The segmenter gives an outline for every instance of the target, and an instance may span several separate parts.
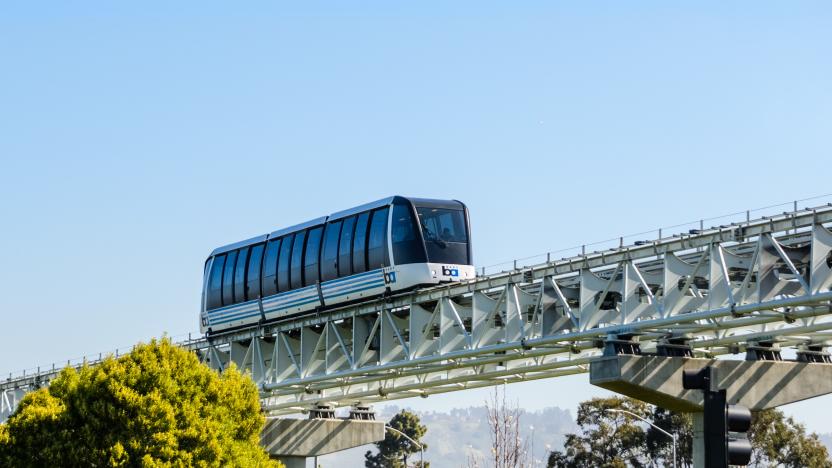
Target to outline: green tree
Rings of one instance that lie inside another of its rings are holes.
[[[138,345],[130,354],[117,358],[110,357],[95,366],[84,366],[78,371],[67,367],[49,386],[26,395],[15,412],[0,429],[0,466],[30,467],[51,466],[140,466],[144,467],[225,466],[277,466],[259,446],[259,435],[264,422],[259,403],[258,391],[251,379],[232,368],[220,374],[199,363],[195,355],[174,345],[167,339]]]
[[[632,417],[618,413],[608,412],[612,409],[625,410],[649,419],[652,409],[646,404],[637,400],[626,398],[613,397],[611,398],[597,398],[581,403],[578,408],[577,423],[583,430],[583,434],[567,434],[563,452],[557,451],[551,453],[548,462],[548,467],[567,468],[589,467],[612,468],[622,468],[627,466],[640,467],[645,466],[646,431]]]
[[[779,466],[790,468],[808,467],[823,468],[832,468],[832,462],[825,446],[821,443],[816,434],[807,434],[804,426],[796,422],[790,417],[786,417],[780,410],[770,409],[752,413],[752,424],[749,435],[752,446],[752,462],[750,466],[758,467]]]
[[[684,468],[692,466],[692,445],[693,423],[691,414],[673,412],[657,406],[653,406],[652,414],[649,420],[667,432],[677,436],[677,465]],[[665,434],[648,425],[646,437],[646,451],[647,457],[655,462],[661,461],[663,466],[672,466],[672,439]]]
[[[365,468],[406,468],[410,466],[418,466],[420,464],[408,465],[408,459],[411,455],[420,452],[419,448],[404,437],[392,431],[387,431],[384,439],[375,444],[378,450],[377,455],[368,450],[365,454]],[[427,431],[427,427],[421,424],[417,415],[406,410],[402,410],[393,417],[388,425],[393,428],[403,433],[420,444],[425,450],[427,446],[421,439]],[[424,468],[428,467],[429,463],[425,462]]]

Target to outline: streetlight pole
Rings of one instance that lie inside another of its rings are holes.
[[[677,468],[677,451],[676,453],[677,438],[676,434],[672,434],[652,423],[646,419],[636,414],[626,410],[616,409],[607,409],[606,412],[617,413],[621,413],[629,415],[638,419],[648,424],[657,430],[666,435],[672,439],[672,446],[673,468]]]
[[[423,447],[422,445],[411,438],[404,433],[396,429],[391,427],[392,426],[385,425],[385,429],[393,432],[403,437],[419,448],[420,452],[420,468],[424,468]]]

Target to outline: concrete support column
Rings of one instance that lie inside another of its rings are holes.
[[[285,468],[306,468],[306,457],[296,456],[280,456],[275,457],[287,467]]]
[[[704,412],[697,412],[692,413],[693,425],[693,435],[692,448],[693,468],[706,468],[704,456],[705,451],[704,428]]]

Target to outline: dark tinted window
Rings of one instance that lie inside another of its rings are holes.
[[[263,244],[257,244],[251,248],[248,264],[246,294],[246,300],[254,300],[261,296],[261,284],[260,282],[262,259],[263,258],[264,246]]]
[[[293,235],[290,235],[283,238],[280,250],[280,255],[278,263],[278,288],[280,292],[288,291],[290,288],[290,284],[289,280],[290,276],[290,263],[293,240]]]
[[[342,277],[347,276],[352,274],[352,257],[351,252],[353,241],[353,236],[356,218],[354,216],[348,218],[343,221],[343,225],[341,231],[339,246],[338,275]]]
[[[417,207],[417,212],[419,216],[424,236],[426,240],[438,240],[446,242],[452,242],[463,243],[468,241],[463,210],[458,210],[423,207]]]
[[[367,234],[369,217],[369,213],[363,213],[358,216],[354,235],[352,257],[353,273],[360,273],[366,271],[366,254]]]
[[[381,268],[388,265],[387,244],[386,240],[387,236],[387,227],[389,208],[383,208],[373,212],[370,228],[367,251],[367,269],[370,270]]]
[[[208,310],[222,307],[222,282],[223,270],[225,259],[225,254],[214,257],[209,276],[206,301],[206,307]]]
[[[469,264],[468,253],[468,239],[464,211],[460,210],[416,206],[421,226],[429,261],[434,263]]]
[[[327,225],[322,248],[320,271],[321,273],[321,281],[327,281],[337,278],[338,241],[342,222],[336,221]]]
[[[249,248],[246,247],[239,250],[238,258],[236,264],[234,280],[234,303],[245,302],[245,285],[246,287],[245,278]]]
[[[393,210],[391,232],[393,252],[393,259],[396,264],[420,263],[426,261],[424,249],[422,244],[419,240],[410,206],[405,204],[395,204]]]
[[[303,250],[305,242],[306,231],[302,231],[295,234],[295,239],[292,250],[290,276],[290,285],[291,289],[301,288],[303,284],[302,271],[303,261]]]
[[[280,246],[280,239],[276,239],[268,242],[265,252],[262,268],[262,296],[264,297],[272,295],[277,292],[277,270],[278,254]]]
[[[319,279],[319,272],[318,267],[323,227],[318,227],[308,231],[306,246],[304,256],[304,285],[310,285],[315,284]]]
[[[222,297],[223,305],[229,305],[233,304],[234,269],[237,256],[237,251],[232,251],[227,254],[223,276],[223,292]]]

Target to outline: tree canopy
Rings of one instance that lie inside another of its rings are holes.
[[[404,437],[392,431],[387,431],[384,439],[375,444],[378,450],[377,455],[368,450],[365,455],[365,468],[405,468],[409,466],[407,460],[411,454],[419,453],[420,449]],[[403,433],[420,444],[426,450],[427,446],[421,439],[427,431],[427,427],[421,424],[418,416],[406,410],[402,410],[393,417],[387,425]],[[429,463],[425,462],[424,468],[428,467]]]
[[[617,413],[611,413],[607,410],[614,409],[626,410],[645,418],[650,417],[650,409],[648,405],[638,400],[613,397],[611,398],[596,398],[587,402],[582,402],[579,406],[576,421],[583,431],[581,434],[567,434],[563,452],[551,452],[548,463],[548,467],[569,468],[588,467],[621,468],[628,466],[640,467],[644,465],[643,459],[645,452],[647,438],[646,431],[633,422],[633,418]]]
[[[642,417],[672,434],[677,434],[677,461],[680,467],[692,467],[692,417],[688,414],[675,413],[629,398],[614,397],[610,398],[597,398],[580,403],[577,421],[582,433],[567,435],[563,451],[550,452],[548,468],[573,468],[596,467],[613,468],[654,466],[658,461],[664,466],[672,465],[672,439],[629,415],[608,411],[612,409],[629,411]],[[772,409],[752,413],[752,424],[749,434],[752,450],[751,467],[781,466],[788,468],[808,467],[832,468],[832,464],[826,449],[815,434],[807,434],[804,426],[785,416],[779,410]]]
[[[815,433],[807,434],[805,427],[801,424],[796,422],[790,417],[785,417],[781,411],[773,409],[752,413],[752,425],[748,435],[753,448],[751,466],[759,467],[780,466],[791,468],[803,467],[832,468],[827,449],[821,442]]]
[[[257,388],[250,378],[231,368],[220,374],[199,363],[195,355],[174,345],[167,339],[137,345],[132,352],[119,358],[110,357],[95,366],[85,366],[78,370],[66,368],[49,386],[27,394],[6,424],[0,425],[0,466],[89,466],[93,467],[112,466],[173,467],[190,466],[279,466],[259,447],[259,437],[264,421],[260,408]]]

